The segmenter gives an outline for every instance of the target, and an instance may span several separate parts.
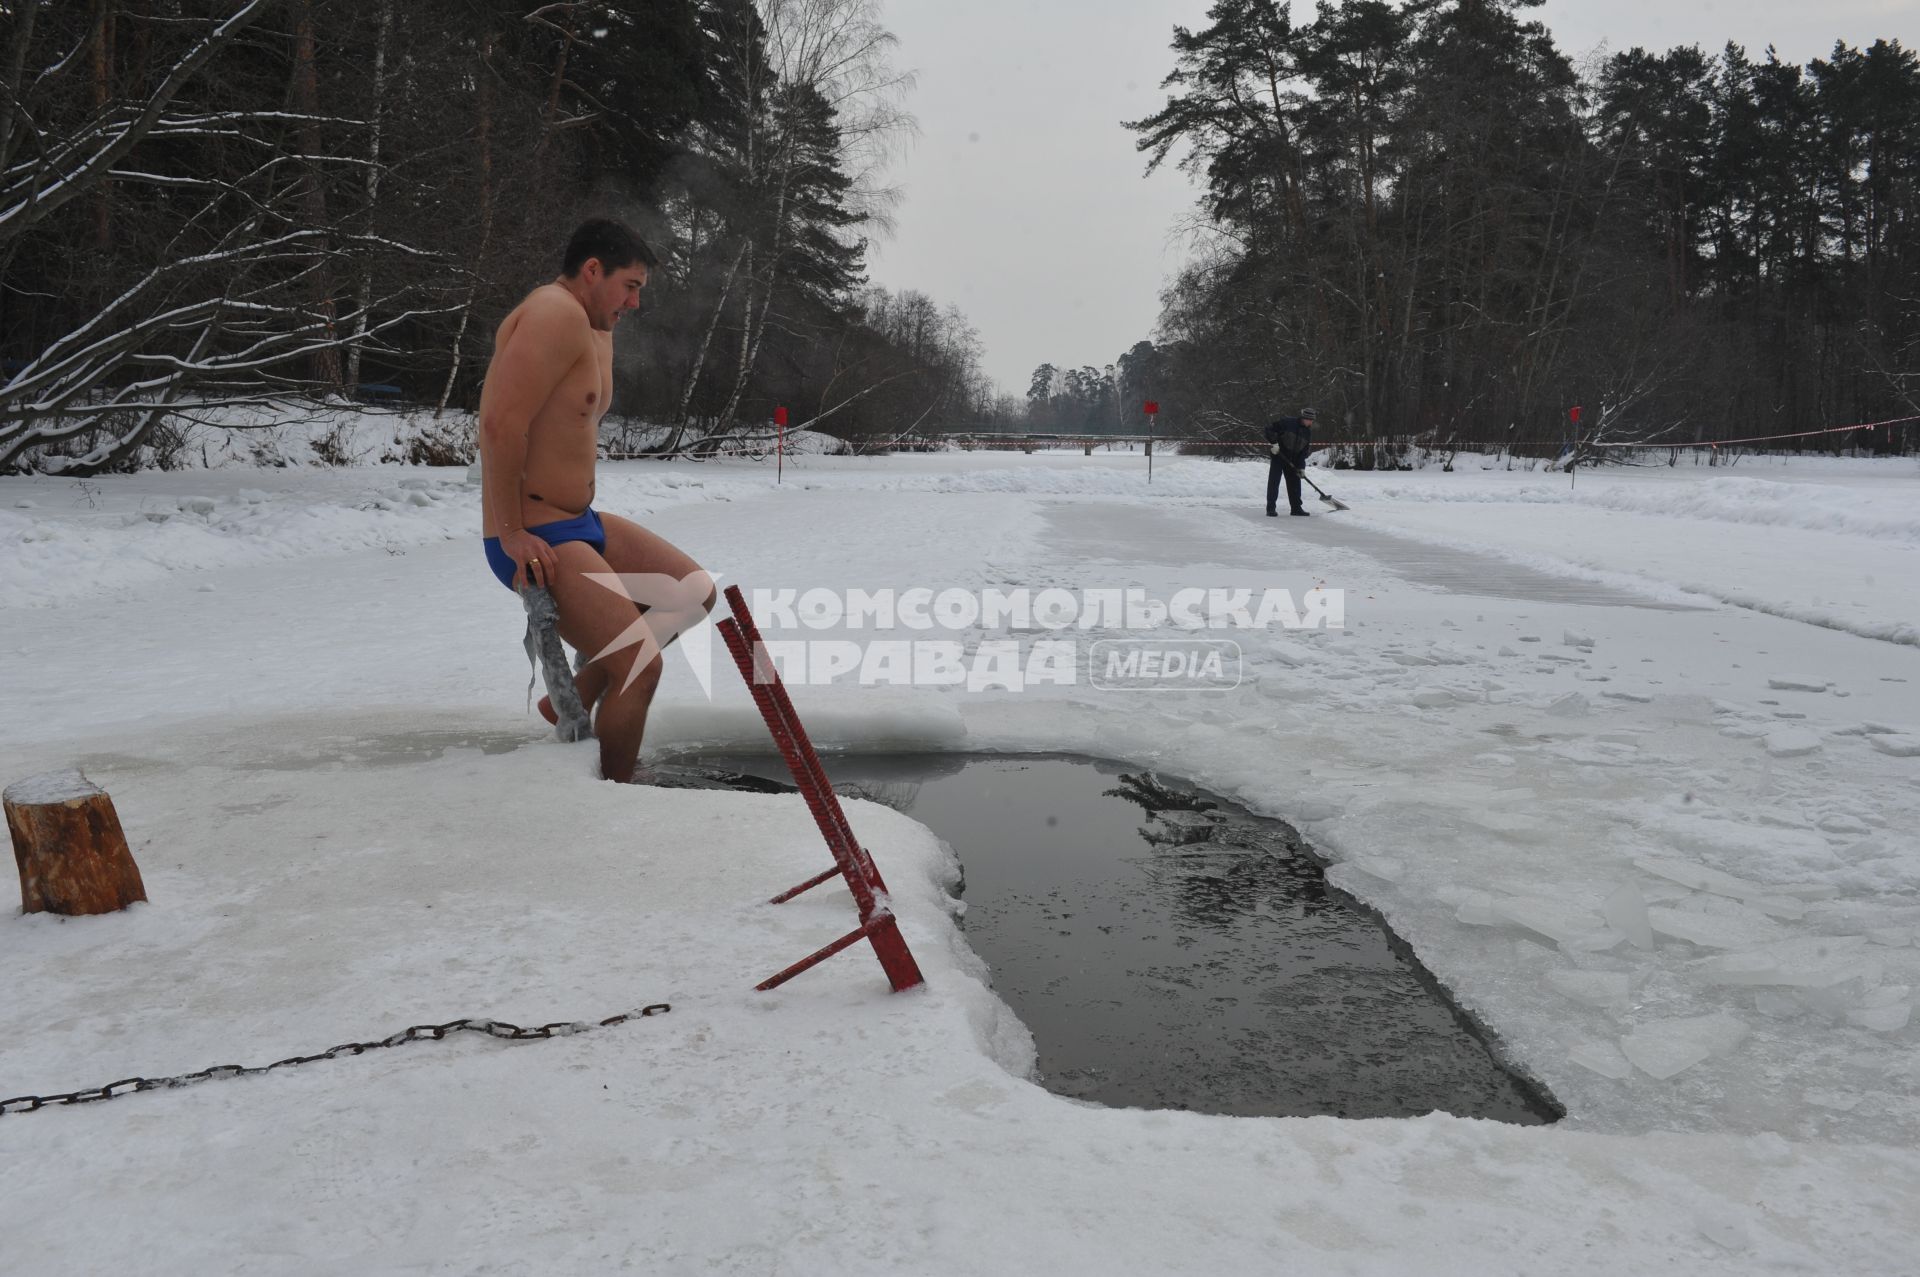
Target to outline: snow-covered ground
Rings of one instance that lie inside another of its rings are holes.
[[[153,899],[121,916],[0,919],[9,995],[0,1013],[0,1097],[281,1057],[469,1014],[523,1022],[596,1018],[662,1000],[671,1014],[543,1044],[454,1041],[0,1121],[0,1272],[1591,1272],[1912,1271],[1920,1232],[1920,1027],[1907,1019],[1920,973],[1920,465],[1821,461],[1593,472],[1315,473],[1353,512],[1312,520],[1262,519],[1258,465],[1138,456],[951,455],[801,460],[785,478],[756,463],[606,466],[599,505],[641,519],[747,589],[863,588],[1344,589],[1344,630],[1238,631],[1246,678],[1233,692],[801,687],[794,694],[817,738],[840,747],[1083,751],[1165,769],[1297,824],[1570,1114],[1553,1129],[1459,1120],[1236,1119],[1082,1107],[1025,1081],[1033,1051],[955,926],[957,865],[927,830],[881,806],[849,804],[887,878],[928,987],[897,997],[858,950],[765,995],[751,985],[851,925],[845,892],[823,889],[778,909],[760,902],[826,863],[798,799],[610,786],[591,779],[592,748],[553,744],[525,712],[520,609],[481,564],[476,494],[458,470],[227,470],[92,480],[0,479],[0,783],[76,763],[113,794]],[[713,703],[676,655],[648,747],[757,744],[764,734],[737,679],[716,676]],[[1060,636],[969,630],[966,643]],[[885,638],[844,628],[768,637]]]

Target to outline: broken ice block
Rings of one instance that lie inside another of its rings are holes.
[[[1635,947],[1650,950],[1653,946],[1653,933],[1647,910],[1647,903],[1636,885],[1630,882],[1622,885],[1609,895],[1603,903],[1603,913],[1609,926],[1622,932]]]
[[[1457,903],[1456,920],[1465,925],[1492,927],[1501,925],[1502,920],[1492,912],[1492,897],[1489,893],[1476,891],[1464,891]]]
[[[1907,927],[1870,929],[1866,934],[1868,939],[1875,944],[1892,947],[1902,947],[1912,943],[1915,933],[1913,928]]]
[[[1513,941],[1512,950],[1514,958],[1517,962],[1527,965],[1537,965],[1550,964],[1558,960],[1556,952],[1531,940],[1522,938]]]
[[[1728,916],[1656,907],[1648,910],[1651,926],[1656,933],[1710,948],[1743,949],[1762,944],[1779,938],[1779,929],[1765,917],[1748,912],[1742,916]]]
[[[1806,915],[1806,905],[1804,901],[1787,896],[1757,896],[1745,898],[1744,903],[1753,909],[1773,917],[1796,921]]]
[[[1797,727],[1779,727],[1767,731],[1762,738],[1764,746],[1770,756],[1783,758],[1805,756],[1819,751],[1822,747],[1821,737],[1809,729]]]
[[[1628,1037],[1621,1039],[1620,1046],[1623,1055],[1632,1063],[1657,1080],[1666,1080],[1710,1058],[1711,1052],[1703,1045],[1685,1041],[1668,1042]]]
[[[1868,738],[1873,748],[1884,754],[1896,757],[1920,757],[1920,735],[1882,735],[1876,734]]]
[[[1674,858],[1648,856],[1635,858],[1635,866],[1648,873],[1709,894],[1743,901],[1751,907],[1772,916],[1796,920],[1804,916],[1806,901],[1829,898],[1836,890],[1824,884],[1769,886],[1746,880],[1710,867]]]
[[[1743,952],[1716,956],[1693,964],[1693,969],[1707,984],[1764,985],[1807,988],[1823,988],[1869,974],[1877,965],[1859,956],[1865,944],[1864,937],[1802,937],[1779,941]]]
[[[1404,874],[1405,868],[1402,862],[1391,857],[1375,856],[1356,856],[1342,863],[1352,868],[1388,882],[1398,881]]]
[[[1621,1052],[1636,1066],[1658,1080],[1670,1078],[1712,1057],[1727,1054],[1748,1034],[1745,1022],[1725,1013],[1714,1013],[1704,1016],[1656,1021],[1642,1026],[1620,1040]]]
[[[1755,1009],[1761,1013],[1774,1018],[1791,1018],[1805,1012],[1806,1008],[1793,996],[1762,988],[1755,995],[1754,1001]]]
[[[1867,996],[1878,984],[1882,973],[1875,964],[1864,966],[1862,970],[1845,979],[1823,987],[1799,989],[1795,995],[1802,1004],[1835,1023],[1845,1020],[1852,1011],[1860,1008]]]
[[[1575,691],[1566,693],[1549,704],[1545,710],[1547,714],[1558,717],[1586,716],[1590,710],[1590,703],[1587,697],[1582,693]]]
[[[1633,1066],[1613,1043],[1586,1040],[1574,1046],[1569,1052],[1569,1060],[1603,1076],[1618,1080],[1631,1076]]]
[[[1775,894],[1773,889],[1697,863],[1668,857],[1643,856],[1635,858],[1634,864],[1643,871],[1696,890],[1737,899]]]
[[[1556,969],[1547,973],[1547,981],[1555,990],[1571,1000],[1585,1005],[1603,1009],[1625,1010],[1629,1003],[1631,980],[1627,973],[1600,971]]]
[[[1783,896],[1806,901],[1821,901],[1831,899],[1838,895],[1838,889],[1835,885],[1820,883],[1822,884],[1788,884],[1771,887],[1767,889],[1773,896]]]
[[[1506,897],[1492,900],[1491,911],[1497,919],[1535,932],[1557,942],[1579,941],[1602,929],[1602,920],[1588,911],[1553,900],[1531,897]]]
[[[1769,678],[1768,687],[1772,690],[1797,691],[1818,693],[1826,691],[1834,685],[1829,681],[1800,680],[1779,678]]]
[[[1595,646],[1595,640],[1589,636],[1578,634],[1570,630],[1563,630],[1563,645],[1573,647],[1590,650]]]
[[[1608,926],[1575,936],[1566,937],[1560,941],[1561,949],[1569,954],[1597,953],[1612,949],[1627,939],[1626,934],[1612,927]]]
[[[1141,834],[1149,842],[1167,845],[1179,845],[1208,840],[1214,831],[1215,823],[1202,812],[1179,810],[1165,810],[1157,813],[1145,824],[1140,827]]]

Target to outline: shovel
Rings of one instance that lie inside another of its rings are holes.
[[[1305,473],[1304,466],[1292,466],[1296,474],[1311,487],[1323,502],[1336,510],[1347,511],[1351,508],[1337,499],[1330,496],[1321,489]]]

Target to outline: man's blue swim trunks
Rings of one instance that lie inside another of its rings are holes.
[[[598,553],[605,554],[605,532],[600,518],[590,506],[583,513],[572,518],[530,527],[525,530],[554,546],[575,541],[587,544]],[[499,537],[489,537],[482,540],[487,560],[495,575],[511,590],[517,566],[501,547]]]

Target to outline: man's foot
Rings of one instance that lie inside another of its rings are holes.
[[[1266,511],[1266,517],[1277,517],[1277,510],[1273,508],[1268,508]]]
[[[1303,508],[1294,508],[1289,511],[1292,516],[1305,517],[1309,517],[1310,512]]]
[[[537,709],[541,716],[551,725],[558,725],[557,715],[552,706],[550,696],[543,695],[537,703]],[[593,708],[592,704],[582,704],[586,712],[591,716]]]

